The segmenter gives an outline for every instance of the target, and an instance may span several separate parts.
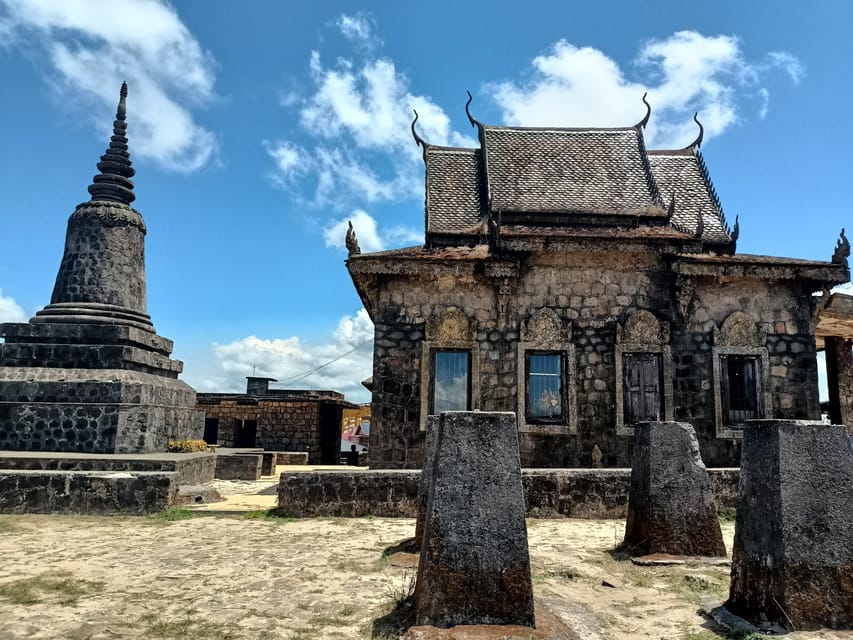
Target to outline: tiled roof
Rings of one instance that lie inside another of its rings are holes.
[[[647,164],[641,130],[636,128],[602,129],[538,129],[482,126],[488,190],[492,211],[554,212],[620,215],[667,215]]]
[[[657,151],[648,151],[648,158],[654,177],[667,204],[675,194],[675,209],[671,220],[675,225],[692,233],[696,233],[700,216],[703,222],[702,239],[712,242],[732,242],[726,229],[721,209],[713,193],[698,153],[689,148],[682,151],[667,152]]]
[[[450,148],[427,146],[425,151],[426,173],[426,217],[428,233],[479,233],[483,215],[481,177],[481,151],[477,149]]]

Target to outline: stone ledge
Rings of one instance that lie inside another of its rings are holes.
[[[99,472],[4,470],[0,472],[0,514],[24,514],[141,515],[162,511],[168,507],[177,489],[175,474],[166,472]]]
[[[307,473],[282,473],[278,485],[278,514],[293,517],[335,516],[356,517],[371,515],[386,517],[417,517],[420,470],[369,470],[356,472],[336,471],[318,471]],[[527,516],[538,518],[626,518],[631,469],[523,469],[522,474]],[[739,470],[730,468],[710,468],[709,473],[711,487],[720,510],[733,509],[736,505]]]

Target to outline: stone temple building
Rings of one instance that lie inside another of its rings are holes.
[[[77,206],[68,220],[65,248],[50,303],[26,323],[0,324],[0,386],[0,450],[57,451],[92,453],[149,453],[166,451],[169,439],[201,438],[203,414],[195,409],[195,390],[177,379],[183,364],[170,358],[173,342],[158,335],[147,312],[144,243],[147,228],[140,213],[129,205],[135,199],[132,168],[128,148],[126,113],[127,84],[123,84],[110,144],[97,166],[99,171],[88,188],[92,199]]]
[[[447,410],[515,411],[517,418],[523,467],[586,467],[596,445],[606,466],[630,466],[634,422],[646,420],[679,420],[694,425],[704,461],[713,466],[737,466],[744,421],[755,418],[819,419],[816,349],[816,293],[849,280],[849,245],[843,233],[830,262],[736,254],[738,224],[728,225],[700,150],[702,127],[695,142],[681,149],[647,150],[643,134],[651,109],[635,126],[604,128],[530,128],[489,126],[468,115],[480,138],[476,149],[432,146],[412,129],[425,163],[425,246],[362,254],[353,232],[348,233],[348,271],[375,325],[370,451],[373,468],[420,467],[427,416]],[[846,337],[826,341],[839,351],[826,359],[842,362],[840,386],[853,384],[849,328]]]

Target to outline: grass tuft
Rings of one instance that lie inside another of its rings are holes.
[[[75,606],[81,598],[100,593],[104,588],[104,582],[73,578],[68,572],[57,572],[13,581],[0,584],[0,598],[12,604],[29,606],[48,600],[63,606]]]
[[[183,508],[169,508],[167,510],[151,514],[145,516],[144,521],[150,524],[159,525],[168,524],[173,522],[187,520],[193,517],[193,512]]]

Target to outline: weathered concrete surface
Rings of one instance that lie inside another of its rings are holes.
[[[262,455],[261,472],[261,476],[267,476],[274,475],[277,462],[277,458],[278,454],[276,452],[268,451],[258,451],[260,452],[248,454],[249,455]],[[235,455],[248,455],[241,452]]]
[[[672,422],[647,422],[635,425],[634,452],[626,529],[623,547],[629,548],[634,555],[663,554],[694,556],[726,556],[715,502],[706,468],[702,462],[694,429],[689,424]]]
[[[477,624],[535,626],[533,596],[515,415],[510,413],[445,412],[439,421],[417,581],[414,595],[416,624],[443,627]]]
[[[427,432],[425,438],[424,466],[421,472],[418,490],[418,507],[414,540],[416,545],[420,548],[428,503],[430,489],[432,481],[434,464],[436,455],[437,435],[439,428],[439,416],[431,415],[427,421]]]
[[[751,620],[766,619],[800,630],[820,627],[853,628],[853,453],[844,427],[810,422],[757,420],[747,422],[743,444],[741,482],[733,552],[730,594],[726,607],[736,614]]]
[[[173,472],[177,486],[206,484],[213,480],[216,461],[216,455],[207,452],[189,453],[123,454],[94,454],[58,452],[0,451],[0,470],[62,471],[133,472]]]
[[[7,514],[35,513],[40,514],[125,515],[140,515],[162,511],[168,507],[177,488],[174,473],[164,472],[103,472],[2,470],[0,474],[0,513]]]
[[[216,454],[216,461],[215,478],[222,480],[242,480],[255,481],[261,478],[262,454],[242,454],[226,455]]]
[[[369,515],[387,517],[417,517],[420,470],[375,470],[351,472],[343,468],[339,471],[318,471],[306,473],[282,473],[277,486],[279,515],[294,517],[337,516],[354,518]],[[521,472],[528,518],[626,518],[631,469],[526,469]],[[736,507],[738,469],[708,469],[718,509],[732,510]]]

